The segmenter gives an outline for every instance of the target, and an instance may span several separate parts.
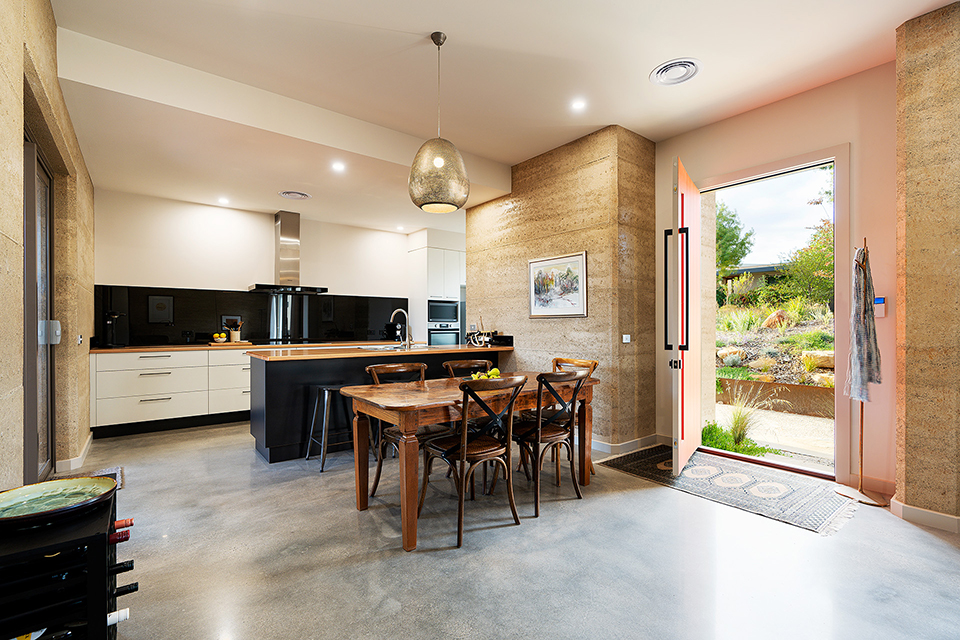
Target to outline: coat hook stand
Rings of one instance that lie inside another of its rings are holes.
[[[863,464],[864,420],[864,402],[860,399],[859,404],[859,460],[858,483],[857,489],[840,484],[836,489],[837,493],[866,505],[884,507],[890,503],[880,494],[872,491],[864,491],[863,486]],[[864,239],[863,248],[865,257],[869,253],[866,237]],[[860,262],[855,260],[856,265],[866,275],[865,267]],[[866,309],[866,287],[864,287],[864,295],[863,308]]]

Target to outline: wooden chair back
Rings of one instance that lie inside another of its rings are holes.
[[[536,425],[537,423],[537,439],[539,442],[542,427],[552,424],[556,424],[569,432],[572,431],[576,415],[576,406],[582,386],[591,373],[590,368],[580,368],[570,371],[562,371],[551,373],[542,373],[537,376],[538,388]],[[575,382],[574,390],[569,400],[564,400],[554,385],[568,382]]]
[[[493,379],[466,380],[459,385],[463,393],[462,402],[462,420],[460,429],[461,441],[456,451],[448,450],[444,455],[448,460],[455,456],[465,461],[468,442],[482,435],[492,436],[509,447],[512,438],[513,410],[517,397],[527,381],[527,377],[522,375]],[[508,401],[499,411],[490,404],[500,404],[491,400],[501,399],[504,394],[482,397],[478,394],[493,391],[511,392]],[[471,425],[468,418],[471,403],[477,404],[487,415]]]
[[[423,363],[392,363],[388,364],[379,364],[367,366],[365,370],[373,379],[375,385],[381,384],[381,377],[386,376],[390,378],[397,376],[403,376],[400,380],[392,379],[383,380],[384,383],[389,382],[407,382],[419,380],[421,382],[425,381],[425,376],[427,365]]]
[[[477,372],[489,372],[493,365],[491,360],[475,359],[473,360],[463,360],[447,361],[442,364],[445,369],[448,377],[453,378],[467,376]]]
[[[593,360],[566,358],[562,358],[558,357],[553,359],[553,371],[556,372],[586,369],[588,370],[588,377],[592,376],[600,362]]]

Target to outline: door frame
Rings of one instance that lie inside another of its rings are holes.
[[[43,169],[49,180],[49,199],[47,211],[47,237],[48,311],[49,319],[55,317],[53,287],[53,272],[54,176],[43,160],[38,146],[25,134],[24,141],[24,216],[23,349],[24,418],[23,429],[24,446],[23,459],[23,484],[34,483],[56,473],[55,359],[52,348],[48,355],[49,387],[47,397],[49,467],[42,477],[39,471],[39,449],[37,440],[38,416],[38,378],[37,355],[39,345],[38,328],[37,269],[36,214],[37,168]]]
[[[850,234],[850,143],[845,143],[756,166],[720,176],[697,181],[701,193],[713,191],[743,183],[800,170],[831,162],[835,165],[834,184],[834,318],[850,318],[851,288],[842,284],[852,282],[852,248]],[[842,325],[835,320],[835,396],[835,476],[838,483],[849,485],[857,480],[851,473],[854,430],[851,423],[853,401],[843,395],[841,381],[845,381],[849,359],[849,331],[839,330]]]

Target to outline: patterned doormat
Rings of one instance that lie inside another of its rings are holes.
[[[672,473],[672,453],[670,447],[660,445],[602,461],[600,464],[717,502],[741,509],[825,535],[835,533],[855,513],[857,502],[836,493],[832,482],[718,456],[698,451],[693,455],[681,474],[675,478]]]

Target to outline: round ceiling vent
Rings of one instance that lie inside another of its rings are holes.
[[[659,65],[650,73],[649,78],[652,83],[662,85],[676,85],[688,81],[697,75],[700,69],[701,62],[694,58],[680,58],[668,61]]]
[[[282,197],[293,200],[304,200],[309,199],[313,196],[304,192],[292,190],[285,190],[278,193]]]

